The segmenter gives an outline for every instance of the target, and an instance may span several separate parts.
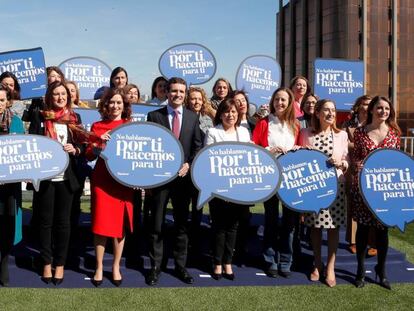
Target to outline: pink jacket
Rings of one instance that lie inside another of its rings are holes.
[[[349,165],[348,162],[348,136],[346,132],[341,130],[339,133],[333,133],[333,153],[332,157],[338,161],[342,161],[342,165],[343,165],[346,171]],[[313,146],[314,139],[315,135],[312,131],[312,128],[305,128],[300,131],[299,140],[299,145],[305,147],[309,146]],[[337,169],[337,175],[340,182],[345,182],[344,173],[341,169]]]

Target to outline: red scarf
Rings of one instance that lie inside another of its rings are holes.
[[[54,127],[54,123],[65,124],[67,125],[70,134],[74,143],[81,144],[88,144],[90,143],[97,147],[104,146],[104,141],[99,137],[95,134],[91,132],[87,132],[78,122],[77,115],[73,111],[62,109],[58,110],[46,110],[41,112],[45,120],[45,135],[53,139],[57,140],[57,135]]]

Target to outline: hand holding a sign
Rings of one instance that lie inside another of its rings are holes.
[[[348,162],[346,161],[338,160],[338,159],[334,157],[331,157],[326,161],[335,167],[336,169],[340,169],[345,172],[348,166]]]
[[[110,131],[108,131],[104,133],[100,136],[101,138],[102,139],[106,141],[109,141],[111,138]]]
[[[77,153],[77,149],[75,148],[73,144],[65,144],[63,147],[64,151],[65,151],[70,154],[73,155],[75,155]]]
[[[277,146],[273,147],[269,147],[269,149],[268,149],[271,153],[276,154],[286,154],[288,151],[285,147]]]

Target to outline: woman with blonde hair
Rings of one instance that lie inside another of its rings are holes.
[[[203,88],[193,86],[189,88],[188,93],[186,99],[186,107],[199,115],[200,123],[200,128],[203,134],[205,134],[209,128],[214,127],[213,122],[216,112],[211,105]]]
[[[72,108],[89,108],[89,105],[86,103],[80,101],[80,93],[79,88],[76,82],[72,81],[66,80],[66,85],[69,91]]]
[[[282,86],[276,90],[273,94],[270,101],[270,114],[265,118],[258,121],[253,132],[253,142],[267,149],[277,157],[288,152],[289,150],[296,149],[296,145],[299,133],[300,126],[295,116],[294,103],[294,96],[291,90]],[[277,277],[278,274],[286,278],[290,277],[293,251],[293,235],[295,226],[298,221],[298,213],[295,212],[282,205],[283,213],[282,224],[279,226],[279,198],[275,195],[264,203],[265,212],[264,247],[263,255],[266,266],[266,274],[270,277]]]

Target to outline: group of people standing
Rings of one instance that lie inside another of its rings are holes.
[[[103,283],[103,259],[108,237],[113,242],[112,283],[119,287],[123,281],[120,266],[126,232],[136,230],[142,208],[134,206],[144,196],[144,214],[148,236],[148,248],[151,266],[146,276],[146,283],[151,286],[158,283],[163,267],[165,229],[164,224],[167,205],[171,199],[174,222],[174,241],[173,250],[176,276],[185,283],[192,284],[194,279],[186,268],[189,242],[194,231],[189,227],[190,207],[192,202],[191,226],[199,227],[202,212],[196,210],[197,190],[190,179],[190,167],[197,153],[203,146],[219,142],[250,142],[268,149],[275,157],[302,148],[319,150],[327,155],[329,163],[335,167],[339,181],[337,198],[331,206],[317,214],[300,215],[282,204],[276,195],[264,202],[264,225],[263,258],[266,274],[270,277],[290,277],[294,250],[302,227],[308,227],[314,255],[314,266],[309,275],[310,281],[322,281],[330,287],[336,286],[335,259],[339,237],[339,229],[347,225],[347,216],[355,221],[357,228],[350,240],[356,247],[358,266],[355,281],[356,287],[363,287],[365,274],[364,260],[370,231],[375,236],[379,262],[375,268],[381,286],[391,289],[385,270],[388,241],[388,231],[373,215],[362,200],[358,185],[358,172],[369,153],[378,148],[400,148],[400,133],[393,106],[387,98],[379,96],[371,98],[367,96],[357,99],[350,119],[343,126],[343,131],[337,124],[336,104],[330,99],[320,99],[312,93],[308,80],[300,75],[291,80],[290,88],[281,87],[274,91],[269,103],[256,111],[243,90],[233,90],[227,79],[219,78],[213,86],[213,97],[209,100],[204,89],[192,86],[188,88],[184,79],[159,77],[153,82],[150,104],[159,105],[160,109],[150,112],[146,121],[154,122],[170,130],[183,147],[184,162],[175,179],[167,184],[145,191],[125,187],[112,178],[99,154],[111,138],[110,133],[116,127],[131,121],[131,105],[140,103],[140,94],[138,86],[129,83],[127,71],[121,67],[114,68],[109,84],[99,101],[98,107],[102,120],[93,124],[90,133],[81,127],[80,116],[74,112],[73,107],[82,107],[76,82],[67,81],[58,67],[48,67],[48,88],[44,98],[34,99],[22,116],[13,109],[13,100],[19,99],[19,88],[17,80],[12,73],[3,73],[0,78],[0,134],[24,133],[22,119],[30,123],[28,133],[43,135],[59,141],[69,155],[70,163],[64,173],[42,182],[33,197],[33,225],[37,228],[42,265],[41,278],[43,282],[58,285],[63,282],[65,265],[70,241],[71,228],[75,228],[79,217],[80,197],[85,177],[81,168],[87,160],[98,160],[91,175],[91,207],[96,263],[92,283],[97,287]],[[230,280],[235,280],[232,263],[236,242],[241,243],[240,252],[246,249],[246,234],[249,224],[249,206],[214,198],[209,203],[212,234],[212,278],[219,280],[223,277]],[[7,262],[12,246],[21,239],[21,183],[0,185],[0,222],[1,284],[6,287],[9,280]],[[321,257],[322,229],[328,230],[328,260],[325,267]]]

